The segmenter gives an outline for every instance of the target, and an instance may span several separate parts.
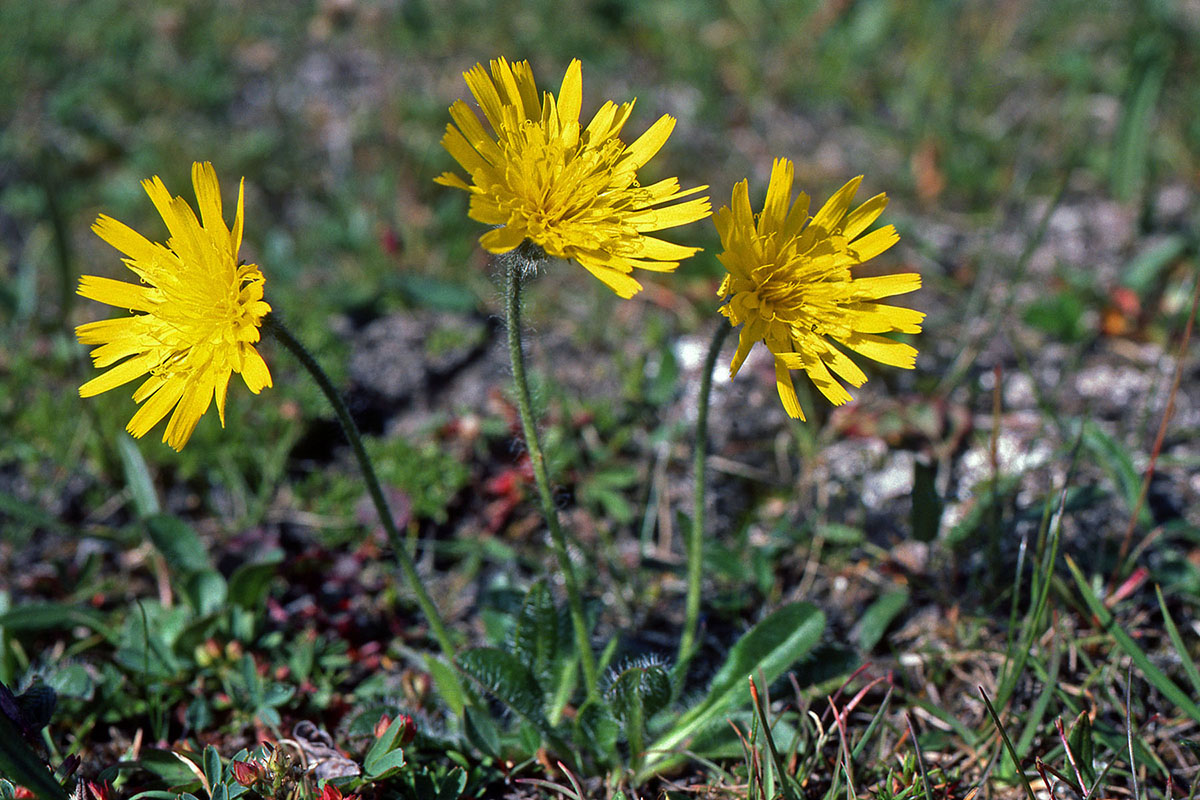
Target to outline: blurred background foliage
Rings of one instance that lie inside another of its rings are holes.
[[[187,175],[193,159],[215,162],[231,209],[237,176],[247,177],[245,257],[265,267],[269,299],[344,382],[349,346],[345,324],[413,307],[492,313],[496,305],[489,264],[475,243],[481,227],[465,218],[465,198],[431,183],[451,162],[439,145],[450,102],[467,94],[461,71],[495,56],[531,60],[543,87],[554,90],[570,58],[584,59],[585,115],[606,99],[639,98],[628,135],[635,136],[663,112],[679,118],[672,141],[647,169],[647,179],[678,174],[684,186],[707,183],[718,206],[743,176],[761,193],[775,155],[797,160],[798,183],[819,198],[854,174],[866,173],[866,191],[886,190],[894,200],[888,216],[906,237],[900,256],[924,274],[927,289],[913,302],[932,313],[918,388],[945,393],[957,336],[937,324],[956,325],[981,273],[989,275],[978,256],[1010,221],[1020,238],[1063,186],[1132,218],[1137,232],[1102,264],[1057,264],[1052,288],[1017,308],[1028,326],[1064,343],[1085,342],[1121,284],[1143,303],[1171,289],[1171,272],[1195,246],[1194,215],[1164,213],[1163,206],[1194,203],[1200,144],[1200,7],[1194,0],[950,2],[946,0],[559,2],[552,0],[167,2],[148,4],[123,0],[11,0],[0,5],[0,298],[0,465],[28,498],[60,515],[64,485],[83,463],[93,475],[125,474],[97,421],[111,434],[132,408],[122,391],[80,405],[72,392],[92,371],[70,330],[106,312],[72,294],[80,272],[125,277],[117,255],[87,230],[101,210],[156,238],[166,234],[137,182],[160,174],[172,191],[190,197]],[[234,391],[231,431],[206,418],[186,453],[155,452],[177,480],[231,482],[260,505],[309,416],[324,413],[317,392],[277,362],[277,403],[262,404]],[[717,263],[710,255],[694,258],[647,296],[677,312],[671,330],[650,331],[652,349],[711,310]],[[605,349],[620,352],[624,344],[606,326],[615,302],[601,292],[563,293],[578,276],[551,276],[532,318],[554,317],[560,308]],[[678,235],[714,247],[715,233],[703,224]],[[1109,223],[1083,206],[1084,237]],[[70,502],[102,504],[110,489],[101,479],[92,496]],[[279,444],[265,465],[255,446],[264,440]],[[960,245],[980,231],[985,244]],[[987,313],[1007,315],[1011,302]]]

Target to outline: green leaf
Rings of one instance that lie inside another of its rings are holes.
[[[666,706],[670,699],[671,692],[670,677],[667,670],[657,665],[633,665],[621,671],[605,694],[611,703],[614,716],[628,724],[643,724]]]
[[[182,520],[168,513],[159,513],[146,518],[147,531],[153,544],[162,554],[173,571],[185,574],[200,572],[212,568],[207,551],[195,530]]]
[[[818,644],[825,627],[825,617],[821,611],[810,603],[796,602],[780,608],[750,629],[731,649],[726,661],[714,677],[707,696],[700,704],[684,715],[648,749],[648,757],[639,778],[647,777],[663,767],[666,762],[681,758],[674,753],[685,741],[720,719],[723,714],[740,699],[744,702],[748,696],[747,679],[753,676],[766,687]]]
[[[116,637],[115,632],[104,623],[102,616],[88,609],[55,603],[30,603],[0,614],[0,628],[11,630],[30,630],[34,631],[67,629],[78,626],[86,627],[104,636],[112,642]]]
[[[7,518],[29,528],[39,528],[66,534],[73,534],[72,529],[60,520],[37,505],[23,500],[15,495],[5,491],[0,491],[0,518]],[[27,532],[20,532],[17,525],[0,525],[0,537],[18,544],[28,539]]]
[[[228,600],[233,604],[249,609],[260,609],[268,594],[272,580],[278,572],[278,565],[284,560],[282,551],[272,550],[261,559],[252,563],[244,564],[235,569],[228,582]]]
[[[1137,505],[1141,492],[1142,477],[1134,465],[1128,449],[1119,443],[1093,422],[1089,420],[1084,422],[1082,432],[1082,446],[1096,457],[1096,463],[1109,474],[1127,507],[1131,512]],[[1153,524],[1153,519],[1147,506],[1143,505],[1138,518],[1139,523],[1147,526]]]
[[[148,518],[161,513],[161,506],[147,465],[134,439],[128,435],[117,436],[117,448],[135,509],[140,518]]]
[[[1096,776],[1094,757],[1094,742],[1090,717],[1087,711],[1083,711],[1077,718],[1068,736],[1068,744],[1085,783],[1085,788],[1092,786],[1095,782]]]
[[[1086,306],[1075,291],[1063,291],[1058,293],[1040,295],[1032,301],[1023,314],[1023,318],[1026,323],[1058,340],[1069,342],[1078,342],[1089,333],[1084,318]]]
[[[210,787],[215,787],[222,782],[222,767],[219,753],[214,745],[208,745],[203,752],[203,770]]]
[[[849,545],[860,544],[865,538],[865,532],[860,528],[837,523],[828,523],[817,527],[816,535],[831,543]]]
[[[549,726],[543,708],[543,692],[535,676],[521,658],[514,654],[497,648],[475,648],[461,653],[456,660],[459,668],[488,692],[518,715],[542,731],[549,731]]]
[[[47,676],[47,684],[61,696],[85,700],[91,700],[94,694],[95,682],[87,668],[78,663],[66,663]]]
[[[426,664],[439,696],[455,716],[461,717],[469,699],[457,673],[447,664],[434,655],[429,655],[426,659]]]
[[[852,634],[857,640],[858,646],[863,653],[870,653],[881,639],[894,618],[904,609],[909,599],[909,592],[906,587],[887,593],[876,599],[863,614],[852,630]]]
[[[797,601],[779,609],[755,625],[732,647],[726,661],[712,680],[708,695],[700,709],[723,709],[732,704],[736,696],[746,692],[747,677],[761,677],[764,686],[768,685],[813,648],[819,641],[825,626],[825,618],[822,612],[811,604]]]
[[[199,767],[198,756],[194,753],[184,751],[177,754],[170,750],[143,747],[136,761],[126,762],[123,766],[131,768],[140,767],[159,776],[165,784],[178,790],[199,786],[197,775],[181,759],[186,759]]]
[[[464,734],[468,742],[486,756],[498,759],[501,755],[500,735],[494,720],[487,710],[467,706],[464,717]]]
[[[1162,272],[1186,252],[1189,242],[1188,238],[1180,234],[1171,234],[1157,244],[1134,257],[1125,268],[1121,283],[1132,290],[1144,298],[1154,286]]]
[[[402,768],[405,764],[404,752],[397,744],[397,739],[401,728],[409,721],[403,716],[397,716],[391,723],[383,735],[377,738],[364,757],[363,768],[368,778],[377,779]]]
[[[539,682],[546,682],[551,675],[551,668],[556,657],[560,655],[559,614],[545,580],[539,580],[530,587],[518,615],[513,635],[513,653],[528,665]]]
[[[743,743],[729,723],[733,723],[743,732],[749,731],[757,722],[755,711],[734,711],[721,718],[722,724],[710,726],[699,733],[688,745],[689,754],[709,760],[729,760],[741,758],[745,755]],[[783,716],[779,716],[772,723],[773,736],[780,742],[793,742],[797,736],[796,728],[785,720]]]
[[[22,737],[20,730],[6,715],[0,712],[0,774],[28,788],[43,800],[67,800],[68,795],[53,777],[49,770],[34,753]]]
[[[205,569],[188,576],[185,581],[183,595],[188,604],[197,615],[206,615],[214,613],[223,608],[227,595],[227,586],[223,577],[215,569]]]
[[[579,710],[574,720],[575,734],[575,741],[589,748],[601,759],[608,762],[613,761],[619,734],[619,726],[610,709],[609,705],[596,699],[587,701]]]
[[[1138,41],[1123,102],[1112,155],[1110,179],[1114,193],[1119,200],[1127,203],[1141,187],[1144,181],[1150,143],[1158,140],[1154,133],[1155,111],[1164,81],[1171,63],[1170,45],[1160,33],[1142,36]]]
[[[914,462],[914,482],[912,492],[911,523],[915,540],[923,542],[930,542],[936,539],[940,526],[940,522],[943,510],[943,504],[935,485],[937,470],[936,461],[931,464],[918,457]]]
[[[467,772],[460,767],[456,767],[441,779],[435,800],[458,800],[464,791],[467,781]]]

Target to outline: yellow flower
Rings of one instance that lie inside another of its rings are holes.
[[[273,384],[269,370],[253,344],[260,339],[259,326],[271,307],[262,300],[264,277],[257,266],[237,262],[243,229],[243,179],[232,232],[225,226],[216,172],[210,163],[193,163],[192,174],[201,220],[182,197],[172,198],[158,175],[141,183],[167,225],[170,236],[166,245],[152,243],[123,223],[102,214],[91,227],[96,234],[128,257],[122,260],[141,280],[141,285],[90,275],[81,276],[78,295],[131,311],[133,315],[83,324],[75,330],[82,344],[101,345],[90,352],[96,368],[112,368],[81,386],[80,396],[89,397],[117,387],[143,375],[150,375],[132,395],[141,405],[126,427],[134,437],[141,437],[173,410],[162,440],[178,451],[184,446],[211,401],[215,400],[223,427],[227,386],[232,372],[238,372],[254,394]]]
[[[551,256],[575,260],[623,298],[629,298],[643,287],[629,275],[634,267],[668,273],[701,248],[676,245],[644,234],[694,222],[711,215],[708,197],[667,205],[708,188],[703,186],[682,192],[675,177],[641,187],[636,174],[665,143],[676,121],[666,114],[628,147],[618,137],[634,105],[606,102],[584,130],[579,123],[582,99],[581,63],[571,61],[556,99],[550,92],[539,97],[528,61],[510,64],[503,59],[490,61],[491,75],[480,64],[463,74],[496,138],[488,134],[474,112],[460,99],[449,108],[454,124],[449,124],[441,144],[470,175],[470,185],[456,174],[444,173],[436,182],[470,192],[469,217],[497,227],[480,237],[481,246],[494,254],[508,253],[528,239]]]
[[[870,359],[901,368],[914,368],[916,349],[882,335],[890,332],[917,333],[922,328],[923,312],[877,303],[878,299],[913,291],[921,287],[920,275],[913,273],[854,278],[851,270],[888,249],[900,239],[892,225],[862,235],[886,208],[887,197],[880,193],[850,212],[851,203],[863,177],[859,176],[842,187],[813,217],[808,217],[809,198],[803,193],[790,205],[795,167],[786,159],[775,160],[763,210],[758,216],[752,213],[745,179],[733,187],[732,208],[722,207],[713,218],[725,250],[718,257],[728,272],[718,291],[719,297],[731,299],[720,310],[734,326],[743,325],[737,350],[731,365],[731,376],[736,374],[755,342],[763,341],[774,356],[777,390],[789,416],[804,419],[789,372],[793,369],[803,369],[821,392],[836,406],[853,399],[838,378],[856,387],[862,385],[868,377],[835,343]]]

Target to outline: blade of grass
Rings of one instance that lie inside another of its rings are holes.
[[[1041,726],[1051,699],[1054,695],[1060,665],[1062,648],[1056,635],[1053,640],[1054,645],[1052,651],[1047,680],[1043,682],[1043,687],[1041,692],[1025,717],[1025,725],[1017,741],[1017,751],[1023,753],[1028,752],[1033,740]]]
[[[1127,674],[1127,680],[1125,690],[1125,716],[1127,743],[1129,755],[1130,774],[1133,786],[1133,800],[1141,800],[1137,771],[1133,734],[1133,728],[1131,716],[1131,704],[1132,664],[1130,664]]]
[[[1182,667],[1192,686],[1196,696],[1200,698],[1200,670],[1190,655],[1177,627],[1169,613],[1160,587],[1156,584],[1155,591],[1168,635],[1179,656]]]
[[[978,688],[990,716],[1009,754],[1029,800],[1038,800],[1028,779],[1023,770],[1020,759],[1001,722],[994,708],[983,687],[979,686]]]
[[[933,796],[932,789],[929,782],[928,774],[911,713],[905,712],[905,718],[912,741],[925,796],[925,800],[933,800]]]
[[[1153,664],[1145,653],[1127,633],[1115,624],[1113,615],[1106,609],[1102,601],[1095,595],[1079,567],[1070,556],[1066,556],[1067,565],[1087,606],[1098,622],[1100,627],[1113,638],[1121,649],[1129,656],[1144,678],[1168,699],[1195,721],[1200,722],[1200,707],[1166,675]]]
[[[851,760],[857,760],[866,744],[870,741],[881,721],[887,713],[894,690],[894,686],[889,686],[879,708],[860,738],[858,742],[851,751]]]
[[[1006,658],[1005,664],[1007,668],[997,690],[996,702],[1001,708],[1006,705],[1012,694],[1031,654],[1033,643],[1039,634],[1048,603],[1053,575],[1053,566],[1057,555],[1063,515],[1067,494],[1067,484],[1064,484],[1059,496],[1058,508],[1051,523],[1051,530],[1049,540],[1040,571],[1042,579],[1031,582],[1032,596],[1031,610],[1022,631],[1021,644],[1012,654],[1013,660]]]

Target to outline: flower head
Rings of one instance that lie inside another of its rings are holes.
[[[794,166],[788,159],[775,160],[762,213],[753,215],[745,179],[733,187],[732,208],[722,207],[713,218],[725,251],[717,257],[729,272],[719,288],[719,296],[730,300],[720,310],[734,326],[743,325],[730,373],[735,376],[755,342],[763,341],[774,356],[777,390],[789,416],[804,419],[789,372],[802,368],[821,392],[836,406],[853,399],[838,379],[857,387],[868,377],[837,345],[882,363],[903,368],[914,368],[916,349],[882,335],[891,332],[918,333],[924,313],[875,302],[881,298],[910,292],[920,287],[920,275],[913,273],[854,278],[852,269],[890,248],[900,238],[891,225],[863,234],[885,209],[887,197],[882,193],[849,211],[862,177],[849,181],[813,217],[808,217],[809,199],[803,192],[791,205]]]
[[[96,368],[112,368],[79,387],[84,398],[118,387],[145,374],[149,376],[133,394],[134,402],[143,403],[128,423],[127,431],[139,438],[171,412],[163,440],[177,451],[184,446],[210,402],[214,400],[223,426],[227,386],[232,372],[239,373],[253,394],[272,384],[270,372],[254,345],[260,338],[259,326],[271,307],[262,300],[264,279],[257,265],[239,263],[238,256],[243,230],[244,179],[239,194],[232,232],[225,225],[216,173],[210,163],[194,163],[191,171],[201,219],[182,197],[172,197],[158,176],[141,183],[168,227],[170,237],[165,245],[153,243],[119,221],[102,214],[91,227],[96,234],[127,256],[123,261],[141,280],[141,285],[90,275],[81,276],[79,295],[134,312],[130,315],[80,325],[75,331],[82,344],[100,345],[90,352]]]
[[[570,62],[557,97],[547,92],[540,97],[528,61],[511,64],[502,59],[490,61],[491,75],[480,64],[463,74],[494,135],[489,135],[474,112],[460,99],[449,108],[454,124],[448,124],[442,144],[470,176],[471,184],[451,172],[442,174],[436,182],[470,192],[469,217],[497,227],[480,237],[483,248],[495,254],[508,253],[528,239],[551,256],[575,260],[624,299],[641,290],[641,284],[629,275],[634,267],[667,273],[698,250],[644,235],[703,219],[711,213],[708,197],[675,202],[708,188],[703,186],[683,191],[674,177],[641,187],[636,172],[657,153],[671,133],[676,120],[665,114],[634,142],[626,146],[618,136],[634,105],[605,102],[585,129],[580,124],[582,89],[580,61]]]

